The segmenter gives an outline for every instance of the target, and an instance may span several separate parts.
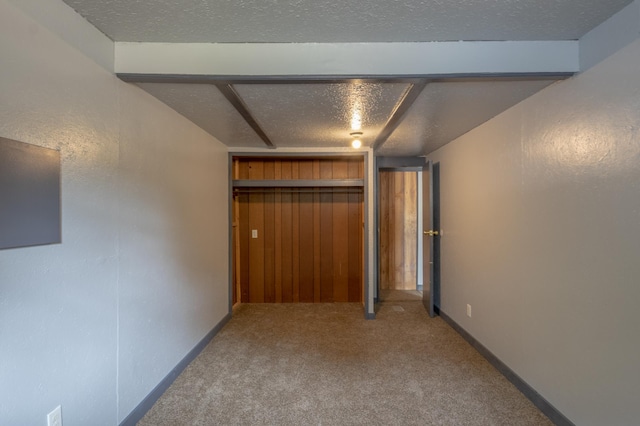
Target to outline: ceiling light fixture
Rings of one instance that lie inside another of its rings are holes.
[[[361,147],[362,145],[362,143],[360,139],[363,135],[363,133],[361,132],[353,132],[349,134],[353,139],[352,143],[351,144],[353,148],[357,149]]]

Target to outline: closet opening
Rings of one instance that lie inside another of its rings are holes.
[[[289,303],[364,302],[365,298],[365,183],[365,163],[363,155],[280,156],[262,156],[242,154],[231,154],[232,275],[232,303]]]

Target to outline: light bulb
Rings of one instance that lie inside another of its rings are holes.
[[[352,142],[352,147],[356,149],[360,148],[361,146],[362,145],[360,140],[358,139],[354,139]]]

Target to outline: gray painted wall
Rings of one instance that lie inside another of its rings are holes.
[[[45,425],[47,413],[61,403],[65,426],[117,425],[158,383],[228,312],[227,205],[218,201],[227,199],[227,148],[187,120],[136,87],[124,83],[7,0],[0,0],[0,136],[61,151],[62,244],[0,251],[0,425]],[[68,14],[70,27],[79,22],[71,9],[57,8],[57,13]],[[86,34],[85,40],[100,39],[101,34]],[[81,25],[69,34],[91,30]]]
[[[570,80],[556,83],[429,156],[441,164],[442,270],[442,309],[577,425],[636,425],[640,416],[640,367],[640,342],[635,309],[640,297],[640,91],[640,41],[634,42],[594,67]],[[466,317],[466,303],[472,304],[473,318]]]

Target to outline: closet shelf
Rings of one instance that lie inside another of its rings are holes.
[[[233,180],[232,184],[234,190],[257,188],[364,188],[364,179],[306,179],[284,180],[277,180],[273,179],[259,180]]]

